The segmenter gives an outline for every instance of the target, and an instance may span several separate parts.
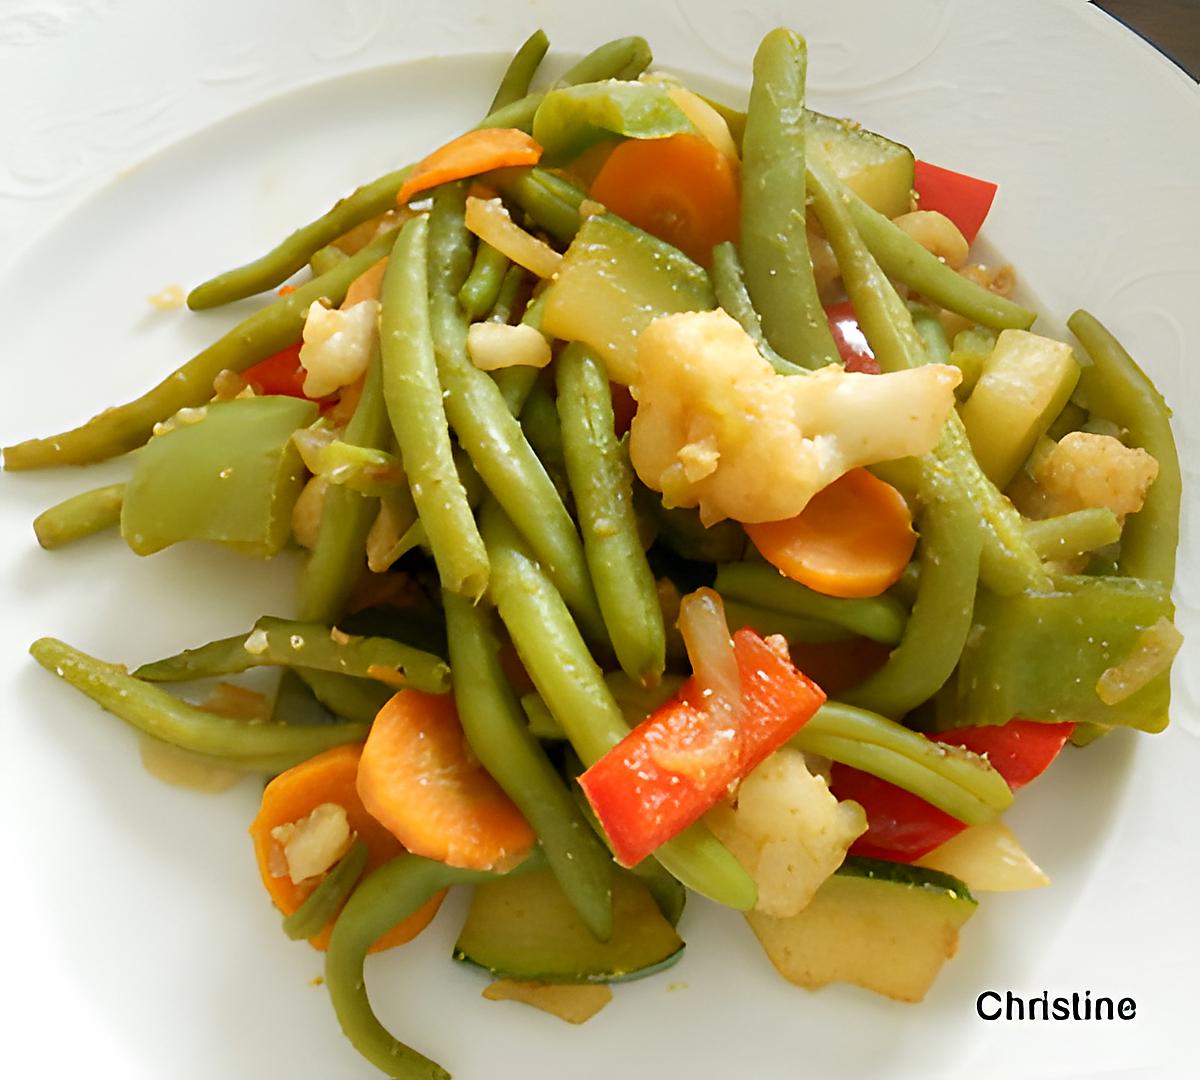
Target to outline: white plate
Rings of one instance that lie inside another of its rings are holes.
[[[1200,96],[1192,82],[1104,15],[1083,3],[793,3],[607,0],[590,12],[548,0],[398,5],[379,0],[155,3],[150,0],[29,0],[0,9],[0,267],[4,336],[0,442],[58,430],[142,388],[230,323],[231,313],[156,312],[143,298],[171,283],[188,284],[257,253],[342,192],[464,127],[487,100],[507,49],[540,23],[559,49],[577,52],[618,33],[644,33],[664,66],[744,89],[755,42],[783,21],[809,33],[811,102],[898,137],[926,158],[1000,181],[1000,195],[986,230],[1058,318],[1086,305],[1126,341],[1175,405],[1182,460],[1194,493],[1200,434],[1184,360],[1200,351],[1200,234],[1195,197]],[[132,663],[229,632],[287,604],[295,565],[257,566],[215,550],[175,549],[141,562],[108,537],[49,555],[34,546],[29,519],[64,495],[124,473],[119,461],[90,470],[0,477],[0,683],[3,687],[5,985],[3,1072],[24,1077],[224,1078],[373,1076],[339,1034],[310,949],[286,942],[258,883],[245,831],[258,794],[252,781],[227,796],[204,798],[147,778],[121,725],[39,671],[23,652],[34,636],[53,633],[101,656]],[[1039,893],[986,897],[925,1004],[905,1007],[844,986],[811,995],[779,980],[738,917],[694,901],[682,924],[689,952],[669,975],[617,988],[614,1004],[580,1030],[523,1007],[481,1001],[482,977],[447,960],[463,903],[452,901],[419,941],[371,962],[370,984],[381,1015],[398,1032],[462,1077],[653,1077],[672,1067],[693,1077],[1185,1075],[1197,946],[1196,783],[1200,758],[1195,655],[1191,645],[1179,663],[1173,726],[1161,738],[1112,737],[1084,753],[1071,752],[1019,800],[1009,820],[1055,883]],[[986,987],[1026,994],[1090,991],[1138,1001],[1134,1022],[1006,1024],[976,1018],[975,996]],[[1195,497],[1189,493],[1178,594],[1184,631],[1196,631]]]

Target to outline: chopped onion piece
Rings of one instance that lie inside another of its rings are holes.
[[[547,244],[515,224],[499,198],[485,200],[469,197],[466,202],[465,223],[469,230],[513,261],[541,278],[550,278],[557,272],[563,257]]]
[[[1142,631],[1129,654],[1118,664],[1102,673],[1096,684],[1096,694],[1105,705],[1116,705],[1140,690],[1160,674],[1168,670],[1183,641],[1183,636],[1171,620],[1163,616],[1156,623]]]
[[[722,726],[733,726],[743,710],[741,682],[733,646],[721,597],[711,588],[702,588],[682,598],[678,621],[696,682],[710,714],[722,718]]]

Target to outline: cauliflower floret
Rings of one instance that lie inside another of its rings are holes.
[[[867,829],[866,815],[857,803],[837,801],[823,777],[810,774],[803,753],[784,746],[742,780],[735,804],[723,803],[706,815],[705,821],[756,882],[758,890],[757,910],[776,917],[790,917],[804,909],[823,882],[840,866],[851,843]]]
[[[957,368],[938,364],[886,375],[851,374],[833,365],[805,376],[779,376],[761,356],[750,338],[733,318],[721,310],[658,317],[638,337],[639,377],[633,389],[638,405],[629,444],[633,466],[644,483],[663,494],[666,506],[697,507],[706,526],[727,517],[748,523],[787,519],[799,513],[814,494],[852,468],[922,453],[932,449],[955,403],[953,392],[961,377]]]
[[[1159,467],[1156,459],[1143,449],[1128,447],[1112,436],[1076,431],[1065,435],[1034,467],[1034,478],[1048,496],[1045,512],[1048,516],[1088,508],[1107,507],[1121,519],[1141,509],[1148,489],[1157,476]]]
[[[305,395],[311,398],[321,398],[353,382],[365,372],[378,330],[379,301],[364,300],[346,309],[329,309],[316,300],[309,308],[303,330],[303,343],[299,355],[300,363],[307,373],[303,387]]]

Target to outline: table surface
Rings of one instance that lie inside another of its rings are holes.
[[[1156,47],[1195,79],[1200,79],[1200,0],[1095,0],[1096,5],[1120,20]]]

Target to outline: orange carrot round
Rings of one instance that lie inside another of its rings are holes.
[[[861,467],[847,473],[815,495],[799,515],[783,521],[744,525],[747,533],[762,556],[786,576],[826,595],[855,598],[876,596],[896,582],[911,558],[917,540],[908,506],[899,491]]]
[[[369,873],[404,850],[391,833],[368,813],[357,793],[356,780],[363,744],[348,744],[335,747],[301,763],[271,780],[264,790],[260,810],[250,828],[261,878],[276,907],[286,916],[296,911],[316,887],[320,878],[294,884],[288,875],[277,876],[271,869],[278,859],[271,856],[278,843],[271,835],[273,828],[303,819],[322,803],[334,803],[344,808],[352,831],[367,844],[369,855],[365,872]],[[370,951],[376,952],[411,940],[431,921],[444,896],[442,892],[375,942]],[[326,950],[333,925],[333,920],[310,940],[317,950]]]
[[[411,852],[453,866],[478,870],[507,869],[525,856],[537,839],[522,813],[470,752],[451,695],[436,695],[404,689],[392,697],[378,713],[363,750],[356,783],[364,807]]]
[[[631,223],[676,246],[696,262],[708,267],[713,246],[728,240],[737,241],[739,234],[740,206],[737,172],[727,157],[707,140],[698,134],[681,134],[654,140],[628,140],[614,147],[591,186],[591,197]]]
[[[542,146],[525,132],[514,128],[484,128],[470,131],[450,141],[432,152],[413,167],[397,194],[397,203],[403,206],[417,194],[447,182],[463,179],[496,169],[514,166],[531,166],[537,163],[542,153]]]

